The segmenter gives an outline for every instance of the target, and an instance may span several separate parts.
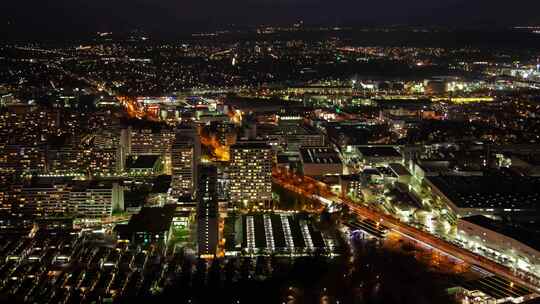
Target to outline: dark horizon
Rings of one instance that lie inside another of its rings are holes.
[[[278,25],[291,24],[302,20],[307,25],[372,26],[437,26],[457,28],[502,28],[514,26],[540,24],[540,18],[536,13],[540,8],[540,3],[531,3],[525,0],[514,1],[511,7],[498,0],[494,1],[481,0],[471,3],[461,0],[430,1],[426,0],[372,2],[364,3],[347,0],[328,1],[284,0],[266,0],[257,2],[245,0],[230,1],[226,3],[217,0],[183,1],[164,0],[154,1],[138,0],[134,1],[118,0],[113,3],[103,0],[97,0],[87,3],[81,0],[68,1],[64,0],[49,3],[32,0],[10,1],[0,4],[0,16],[1,20],[0,35],[7,40],[20,39],[76,38],[97,32],[127,32],[135,29],[144,31],[156,36],[173,36],[200,31],[237,27],[255,26],[263,24]]]

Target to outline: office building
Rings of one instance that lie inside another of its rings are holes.
[[[8,191],[10,192],[3,204],[9,205],[12,215],[17,216],[35,217],[56,216],[64,216],[69,214],[70,200],[70,186],[65,182],[51,183],[38,181],[28,185],[14,185]]]
[[[231,155],[231,160],[229,168],[230,188],[230,198],[232,202],[248,204],[249,203],[262,203],[271,201],[272,187],[272,168],[273,154],[270,146],[263,142],[249,141],[244,142],[240,142],[230,147]]]
[[[196,171],[198,160],[198,155],[196,155],[195,144],[194,140],[188,136],[177,135],[171,151],[172,177],[171,187],[174,195],[179,196],[192,196],[195,190],[196,176]]]
[[[47,158],[44,146],[9,145],[4,145],[0,144],[0,181],[1,181],[10,174],[33,173],[44,173],[46,169]]]
[[[21,185],[13,185],[2,190],[0,197],[0,209],[2,213],[18,217],[38,218],[43,217],[71,216],[85,218],[91,218],[111,216],[114,210],[124,210],[123,195],[124,190],[121,185],[115,182],[103,181],[72,181],[61,179],[50,181],[51,180],[38,179],[29,184]]]
[[[111,216],[114,210],[124,210],[124,191],[123,186],[115,182],[75,182],[72,187],[69,196],[69,214],[78,217],[91,218]]]
[[[391,163],[403,163],[403,156],[397,151],[395,147],[391,146],[373,146],[369,145],[367,146],[355,146],[361,159],[364,164],[373,166],[380,165],[385,165]]]
[[[110,176],[118,174],[122,167],[118,160],[121,158],[119,154],[119,148],[105,148],[85,147],[65,146],[60,148],[55,147],[48,149],[47,157],[48,173],[55,175],[80,175],[103,176]]]
[[[159,175],[163,173],[164,165],[161,155],[139,155],[137,156],[129,156],[126,161],[126,170],[130,176],[155,176]]]
[[[120,224],[115,226],[115,232],[118,239],[123,240],[127,240],[136,244],[146,245],[150,243],[157,243],[166,244],[170,238],[172,233],[172,224],[175,211],[175,205],[168,205],[163,207],[146,207],[141,209],[140,212],[132,216],[128,224]]]
[[[165,129],[156,130],[150,129],[144,129],[136,130],[128,128],[121,142],[129,145],[128,154],[131,155],[159,155],[163,157],[164,165],[164,171],[167,175],[171,173],[171,148],[175,138],[175,132],[171,130]]]

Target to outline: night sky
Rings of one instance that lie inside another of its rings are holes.
[[[302,19],[308,24],[369,25],[409,25],[500,26],[530,24],[540,23],[540,1],[532,0],[514,0],[510,1],[494,0],[376,0],[369,1],[357,0],[2,0],[0,4],[0,20],[2,33],[13,35],[66,35],[76,33],[103,31],[124,31],[136,28],[151,32],[173,33],[221,27],[231,24],[243,25],[291,23]]]

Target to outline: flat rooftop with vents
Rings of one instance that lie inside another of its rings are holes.
[[[480,176],[456,176],[444,175],[442,176],[433,176],[426,179],[427,182],[436,196],[443,200],[457,213],[462,216],[468,216],[478,214],[486,214],[531,212],[537,211],[540,201],[540,177]]]
[[[343,172],[343,165],[338,153],[333,148],[327,147],[304,147],[300,149],[300,156],[303,169],[305,175],[312,176],[337,175],[341,175]]]
[[[370,146],[355,146],[361,159],[368,164],[394,163],[398,163],[404,160],[402,156],[396,148],[392,146]]]

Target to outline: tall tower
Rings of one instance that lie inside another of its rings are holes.
[[[191,139],[193,144],[194,164],[195,171],[194,172],[194,179],[193,177],[195,187],[197,186],[198,176],[198,166],[200,162],[201,154],[201,143],[199,134],[198,130],[195,126],[183,124],[178,127],[175,131],[176,135],[176,138],[181,137],[187,138]],[[193,191],[196,192],[196,189]]]
[[[196,178],[197,158],[195,150],[195,146],[194,139],[186,136],[178,135],[178,133],[172,147],[171,152],[172,174],[172,178],[171,187],[174,195],[181,196],[192,196],[195,194]]]
[[[217,186],[217,168],[214,166],[201,166],[199,169],[199,179],[197,197],[198,205],[197,209],[198,239],[198,251],[200,256],[213,256],[217,253],[218,241],[218,224],[219,216]]]

